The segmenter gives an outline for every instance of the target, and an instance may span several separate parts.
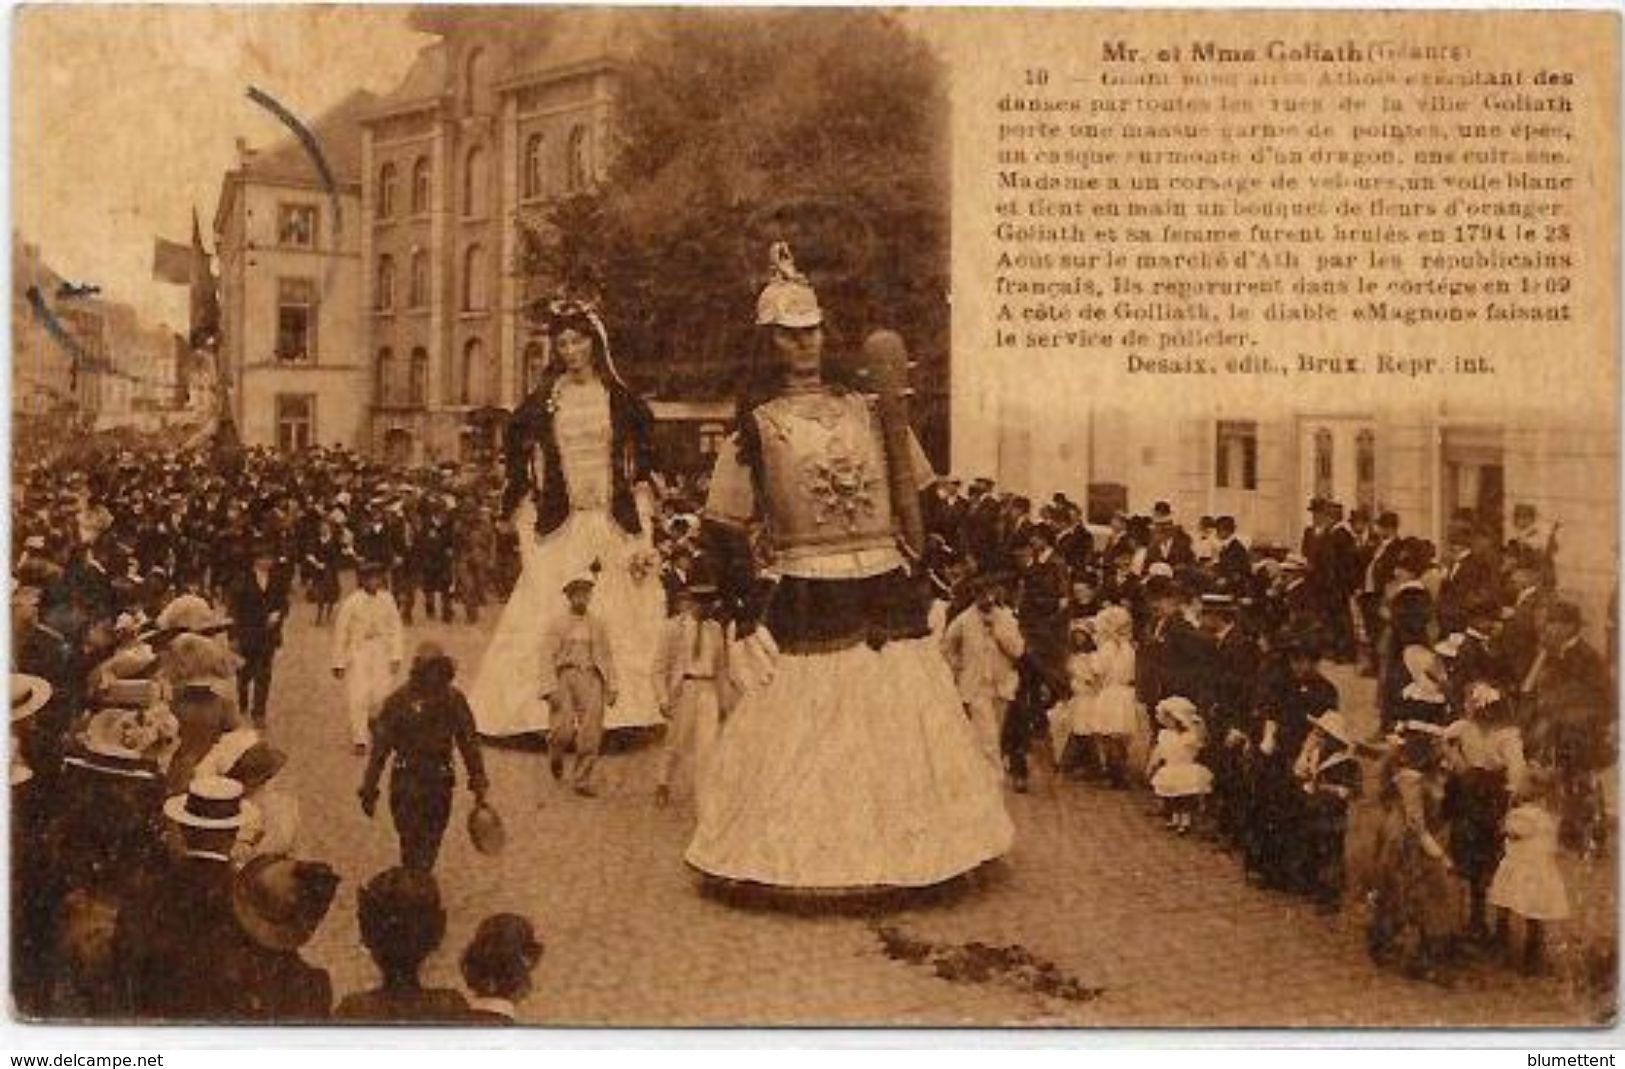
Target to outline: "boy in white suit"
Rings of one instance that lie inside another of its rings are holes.
[[[383,586],[383,565],[368,561],[358,566],[359,587],[343,600],[336,618],[332,663],[333,676],[344,681],[354,753],[366,755],[372,721],[393,689],[403,658],[404,638],[402,620],[393,596]]]
[[[540,691],[549,708],[549,765],[556,780],[565,778],[565,751],[574,743],[575,761],[570,777],[571,787],[582,797],[595,797],[592,777],[603,736],[605,710],[617,702],[617,678],[609,635],[603,619],[589,610],[595,583],[588,577],[573,579],[563,587],[570,608],[552,620],[544,630],[540,658]]]
[[[672,776],[679,761],[689,753],[696,785],[720,725],[730,682],[726,631],[714,617],[717,587],[700,579],[672,591],[675,614],[664,629],[653,665],[654,682],[659,709],[668,722],[658,767],[655,801],[658,806],[669,804]]]
[[[1000,733],[1007,710],[1016,693],[1019,680],[1017,663],[1026,648],[1015,615],[1000,599],[1000,580],[992,576],[976,579],[975,603],[950,621],[940,643],[942,651],[951,668],[983,751],[997,764],[1000,759]]]

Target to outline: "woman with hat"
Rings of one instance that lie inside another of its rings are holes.
[[[746,693],[723,727],[700,798],[699,825],[686,855],[690,865],[713,877],[780,888],[827,891],[934,885],[967,872],[1009,851],[1014,833],[999,788],[999,768],[980,749],[949,670],[928,630],[928,593],[910,576],[897,543],[901,527],[893,502],[924,487],[935,477],[911,434],[884,433],[878,404],[825,378],[823,316],[813,290],[782,244],[773,247],[773,276],[757,302],[758,366],[742,401],[734,446],[718,453],[705,512],[725,598],[746,631],[765,626],[781,652],[771,681]],[[775,581],[760,618],[745,615],[759,579]],[[751,536],[772,564],[768,575],[758,568]],[[894,472],[912,468],[912,485],[894,485]],[[907,457],[887,450],[886,437],[901,438]]]
[[[300,825],[300,810],[297,797],[271,785],[285,764],[288,755],[264,741],[256,730],[246,727],[225,735],[197,766],[196,775],[223,776],[243,785],[244,798],[252,804],[250,819],[246,820],[232,851],[233,862],[240,867],[256,856],[294,853]]]
[[[1463,703],[1463,717],[1450,724],[1444,733],[1450,777],[1447,793],[1447,813],[1451,822],[1449,843],[1452,860],[1469,889],[1469,935],[1486,940],[1490,934],[1486,914],[1486,894],[1502,852],[1502,822],[1506,814],[1511,793],[1517,789],[1526,769],[1523,741],[1509,702],[1491,683],[1474,682],[1467,687]]]
[[[1444,728],[1425,722],[1400,721],[1389,736],[1390,751],[1381,773],[1384,816],[1376,851],[1374,889],[1367,941],[1372,956],[1381,963],[1393,959],[1409,973],[1427,979],[1438,979],[1456,922],[1457,885],[1448,849],[1444,810],[1445,778],[1439,757]]]
[[[626,386],[615,369],[605,325],[592,304],[562,299],[546,306],[544,319],[552,360],[538,385],[514,413],[506,433],[508,467],[503,510],[518,532],[522,572],[483,657],[469,694],[481,735],[510,736],[548,730],[550,712],[528,681],[534,677],[540,621],[552,615],[558,591],[572,576],[596,572],[595,607],[607,624],[623,678],[620,697],[607,722],[609,729],[659,724],[650,665],[664,613],[664,592],[657,577],[640,566],[652,557],[650,472],[652,416],[646,404]]]
[[[1349,807],[1360,791],[1363,773],[1357,759],[1358,745],[1342,712],[1334,709],[1309,718],[1313,728],[1294,764],[1294,776],[1303,795],[1300,819],[1295,823],[1301,860],[1299,889],[1313,897],[1323,913],[1337,910],[1343,887],[1343,859]],[[1282,844],[1284,849],[1293,849],[1293,844]]]
[[[232,911],[242,935],[232,953],[223,955],[226,972],[222,982],[234,993],[232,1021],[291,1023],[322,1021],[329,1017],[333,1003],[332,983],[327,970],[311,965],[299,954],[329,912],[340,879],[331,867],[321,862],[300,861],[280,853],[268,853],[251,859],[236,875],[231,892]]]

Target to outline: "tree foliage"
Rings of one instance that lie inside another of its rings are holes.
[[[755,296],[765,279],[769,242],[786,238],[819,291],[840,347],[850,348],[872,327],[902,330],[924,365],[924,381],[946,364],[949,212],[946,101],[939,61],[885,11],[821,9],[653,11],[618,84],[613,161],[607,180],[595,193],[558,203],[526,259],[526,273],[560,286],[601,291],[621,364],[633,377],[667,395],[727,396],[749,340]],[[940,393],[940,383],[921,381],[922,394]]]

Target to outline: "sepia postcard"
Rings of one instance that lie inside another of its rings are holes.
[[[1619,17],[1615,11],[39,5],[18,8],[12,31],[10,1015],[21,1024],[1116,1028],[1611,1028],[1618,1012]]]

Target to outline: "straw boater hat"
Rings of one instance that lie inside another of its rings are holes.
[[[775,242],[769,249],[770,267],[769,281],[758,297],[756,325],[804,329],[822,325],[823,318],[816,294],[808,280],[795,266],[789,245],[784,242]]]
[[[50,701],[53,691],[51,684],[41,677],[18,673],[11,673],[11,722],[15,724],[33,716]]]
[[[239,828],[244,824],[246,815],[253,813],[255,806],[243,800],[244,789],[242,783],[220,776],[202,776],[193,780],[186,794],[169,797],[164,806],[164,812],[170,820],[184,827],[206,830],[227,830]]]
[[[567,595],[579,589],[584,589],[591,591],[595,586],[595,580],[589,573],[573,577],[564,584],[562,590]]]

